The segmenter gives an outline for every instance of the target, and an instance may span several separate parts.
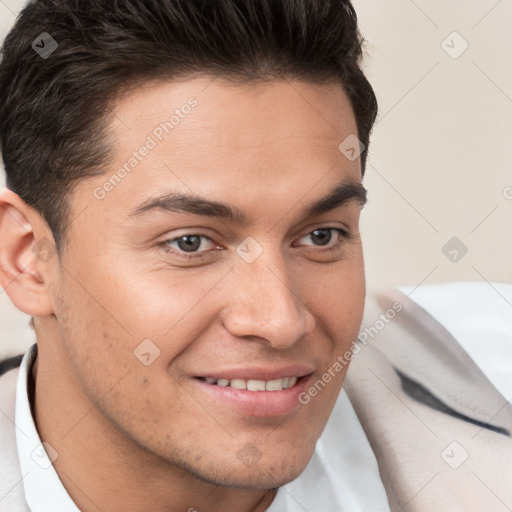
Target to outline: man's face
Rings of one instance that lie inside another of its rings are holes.
[[[364,270],[358,225],[361,205],[356,196],[360,181],[359,161],[347,158],[337,147],[349,136],[357,133],[354,116],[346,95],[338,85],[312,85],[297,81],[241,86],[206,77],[186,81],[146,85],[118,100],[111,123],[114,146],[112,161],[106,174],[82,181],[72,194],[69,239],[54,289],[59,336],[54,351],[73,377],[67,391],[95,404],[99,412],[95,436],[112,435],[123,449],[142,450],[162,468],[179,467],[202,479],[228,486],[264,488],[279,486],[297,477],[309,460],[341,388],[347,367],[343,367],[306,406],[298,400],[350,348],[360,326],[364,299]],[[330,195],[340,184],[346,188],[345,200],[309,213],[311,205]],[[220,208],[179,197],[178,193],[225,205]]]

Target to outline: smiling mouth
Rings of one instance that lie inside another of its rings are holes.
[[[288,414],[299,407],[301,403],[298,397],[305,390],[313,375],[312,369],[302,366],[301,368],[275,369],[232,369],[205,376],[197,376],[192,379],[198,387],[196,389],[211,399],[222,408],[228,407],[229,412],[233,411],[244,418],[251,417],[273,417]]]
[[[258,392],[263,391],[282,391],[293,387],[301,377],[295,377],[286,377],[267,381],[263,380],[247,379],[230,379],[218,378],[220,379],[199,377],[198,379],[211,385],[223,387],[230,387],[236,389]]]

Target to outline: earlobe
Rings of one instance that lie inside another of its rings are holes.
[[[0,284],[17,308],[27,314],[33,316],[45,316],[53,313],[53,308],[50,290],[52,259],[56,252],[52,237],[46,224],[38,213],[24,202],[18,195],[8,189],[3,189],[0,194]]]

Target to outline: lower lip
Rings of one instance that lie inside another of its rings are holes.
[[[279,416],[288,414],[301,405],[298,398],[306,388],[311,375],[299,378],[293,387],[279,391],[250,391],[242,389],[237,389],[227,386],[225,387],[214,384],[209,384],[202,380],[196,378],[192,380],[206,393],[217,400],[226,404],[244,414],[257,417],[266,417]]]

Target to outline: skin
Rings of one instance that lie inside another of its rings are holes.
[[[81,510],[176,511],[180,510],[251,511],[269,490],[295,479],[307,465],[341,388],[347,367],[306,406],[297,406],[291,413],[272,417],[246,415],[202,392],[194,378],[216,369],[304,364],[312,369],[311,382],[316,381],[355,340],[362,318],[365,290],[363,257],[358,225],[362,205],[355,199],[319,216],[304,217],[305,207],[326,195],[341,181],[360,183],[360,160],[349,161],[337,148],[341,141],[358,131],[349,101],[340,85],[286,81],[240,86],[206,76],[177,82],[149,83],[118,99],[108,122],[115,146],[106,174],[80,182],[72,194],[68,243],[61,257],[36,258],[33,245],[54,240],[42,217],[8,189],[0,197],[0,281],[17,308],[34,317],[39,351],[33,373],[35,384],[35,420],[42,438],[60,454],[54,466],[69,494]],[[129,212],[149,198],[168,190],[197,195],[239,208],[252,222],[244,226],[225,219],[159,209],[131,218]],[[93,195],[165,119],[192,96],[199,104],[101,200]],[[166,252],[164,241],[197,232],[210,238],[199,247],[203,257],[188,260],[176,241],[169,246],[183,256]],[[146,367],[133,352],[147,338],[161,351],[158,357]],[[235,250],[250,235],[264,251],[249,264]],[[352,236],[345,240],[332,230],[329,253],[310,233],[319,228],[345,229]],[[251,442],[262,456],[248,468],[236,454]]]

